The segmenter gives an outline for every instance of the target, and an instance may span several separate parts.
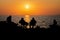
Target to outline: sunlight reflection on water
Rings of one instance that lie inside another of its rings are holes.
[[[30,21],[30,16],[29,15],[25,15],[24,19],[28,24]]]
[[[60,16],[25,16],[27,15],[23,16],[12,16],[12,21],[19,24],[19,21],[22,17],[25,18],[26,23],[27,22],[31,22],[29,21],[33,18],[31,17],[34,17],[37,22],[37,25],[41,27],[42,28],[43,27],[47,28],[49,25],[53,23],[53,18],[54,20],[55,18],[60,26]],[[6,21],[6,18],[9,16],[0,16],[0,21]],[[28,26],[27,26],[28,28],[30,27]]]

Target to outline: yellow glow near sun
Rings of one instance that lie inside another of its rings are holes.
[[[30,7],[30,5],[26,4],[25,7],[27,9],[31,8]]]

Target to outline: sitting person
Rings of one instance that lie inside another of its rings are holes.
[[[20,18],[22,19],[18,22],[23,26],[27,26],[28,24],[29,23],[25,22],[24,18]]]
[[[33,29],[36,24],[36,21],[33,17],[29,24],[30,28],[32,27]]]

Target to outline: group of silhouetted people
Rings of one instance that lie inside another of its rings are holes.
[[[22,25],[21,26],[27,27],[25,26],[29,25],[31,29],[31,26],[35,27],[34,26],[36,25],[36,21],[33,17],[32,20],[31,19],[30,23],[25,22],[24,18],[20,18],[22,19],[18,22]],[[12,22],[12,17],[10,16],[8,17],[7,18],[7,22],[10,23]]]
[[[34,32],[40,32],[38,31],[43,32],[43,31],[48,32],[55,32],[60,31],[60,26],[58,25],[56,20],[54,18],[53,23],[52,25],[48,25],[51,27],[49,28],[44,30],[43,27],[41,30],[39,26],[37,26],[34,30],[34,26],[36,26],[36,22],[37,23],[35,19],[33,17],[29,23],[28,23],[23,19],[25,18],[20,18],[22,19],[18,22],[22,25],[20,27],[18,26],[19,25],[13,22],[12,21],[12,16],[10,16],[6,18],[8,19],[5,21],[0,21],[0,27],[1,31],[8,31],[17,32],[24,31],[22,32],[27,31],[29,32],[30,29],[30,33],[31,31]],[[24,27],[28,26],[29,24],[30,28],[29,30],[25,29]],[[32,29],[33,29],[33,30],[32,31]]]
[[[34,27],[36,25],[36,21],[33,17],[32,20],[31,19],[30,23],[25,22],[24,18],[20,18],[22,19],[18,22],[23,26],[25,26],[29,25],[31,29],[31,25],[32,26]]]

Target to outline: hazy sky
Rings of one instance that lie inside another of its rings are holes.
[[[29,14],[30,15],[60,15],[60,0],[0,0],[0,15],[25,15]],[[28,9],[23,8],[25,7],[24,4],[25,6],[27,4],[31,7]]]

